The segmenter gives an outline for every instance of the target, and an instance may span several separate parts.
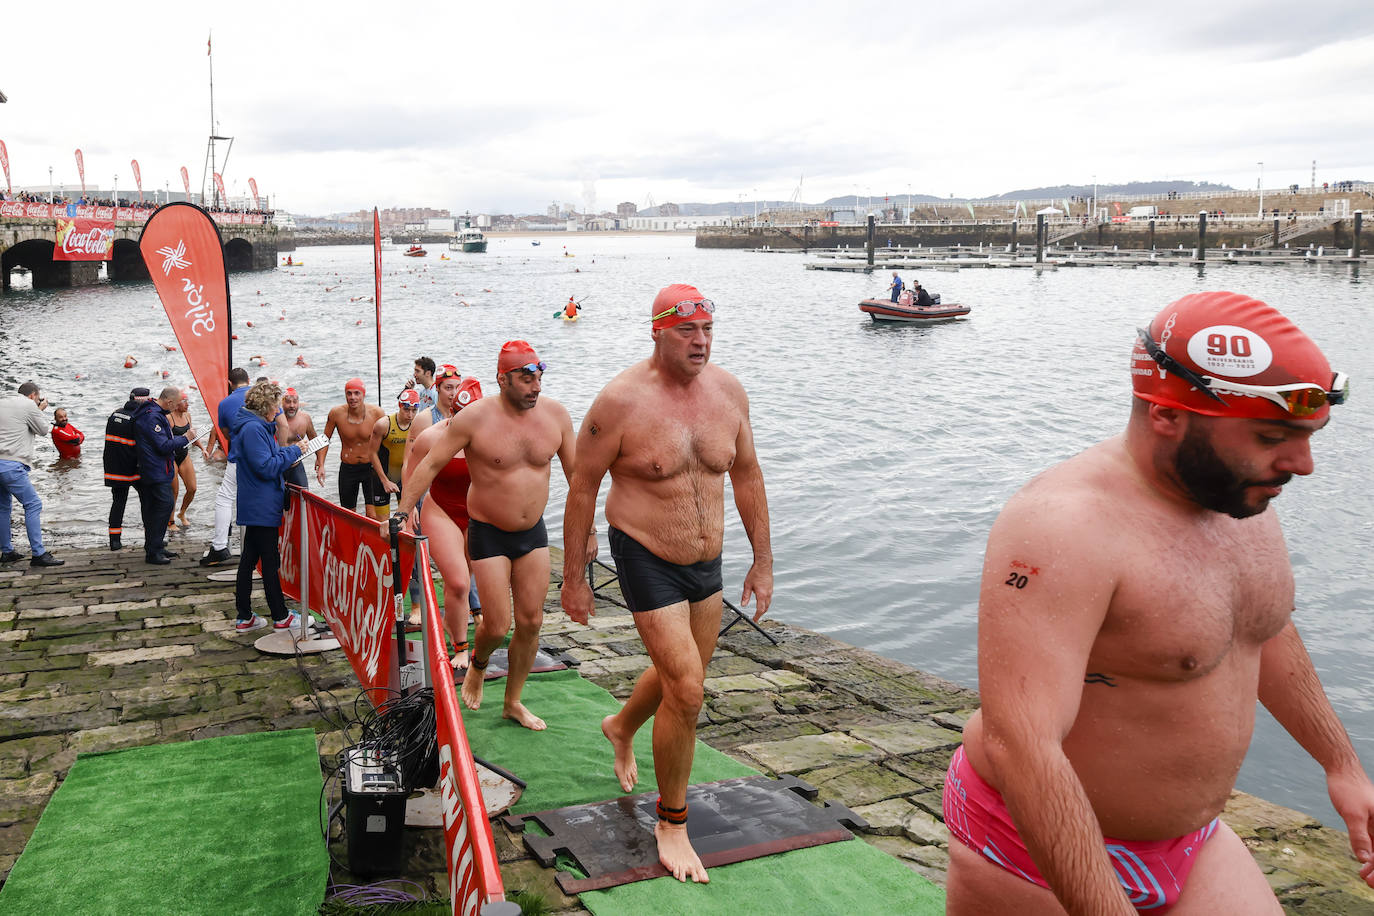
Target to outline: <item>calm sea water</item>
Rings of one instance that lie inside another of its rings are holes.
[[[925,286],[975,308],[971,320],[931,328],[875,327],[855,306],[887,285],[880,277],[803,270],[803,255],[695,250],[691,238],[555,237],[534,248],[526,239],[494,239],[487,255],[384,256],[383,393],[393,398],[420,353],[493,383],[497,349],[509,337],[528,338],[549,363],[543,392],[567,405],[576,424],[604,382],[649,351],[648,305],[657,289],[670,282],[691,282],[719,303],[713,361],[739,375],[746,387],[769,494],[777,580],[773,615],[962,683],[976,684],[976,600],[985,536],[1005,499],[1035,473],[1122,429],[1129,409],[1128,357],[1135,328],[1170,300],[1192,291],[1230,287],[1281,307],[1322,344],[1334,363],[1355,375],[1355,397],[1314,441],[1317,473],[1288,487],[1278,502],[1298,582],[1297,620],[1333,700],[1368,765],[1374,769],[1374,584],[1371,580],[1374,396],[1366,397],[1374,348],[1374,289],[1351,268],[1204,268],[926,271]],[[16,290],[0,299],[0,368],[6,388],[33,377],[88,435],[87,458],[69,467],[45,445],[34,477],[45,502],[44,522],[55,544],[102,544],[108,500],[101,482],[100,453],[104,419],[134,385],[190,381],[162,310],[150,283],[56,291]],[[374,305],[353,299],[372,295],[371,252],[367,247],[302,248],[303,267],[232,276],[236,364],[260,354],[271,376],[296,387],[319,425],[351,375],[364,377],[375,402]],[[1240,787],[1337,825],[1319,768],[1264,714]],[[201,492],[191,510],[193,530],[172,537],[194,552],[207,541],[219,467],[200,464]],[[735,598],[750,560],[747,541],[730,506],[725,557],[727,596]],[[551,317],[569,296],[586,297],[583,321],[569,325]],[[559,533],[565,485],[557,472],[547,521]],[[127,353],[141,360],[132,371],[121,367]]]

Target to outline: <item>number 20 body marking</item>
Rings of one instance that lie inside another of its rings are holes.
[[[1040,568],[1015,559],[1011,564],[1012,568],[1004,584],[1021,590],[1027,585],[1029,580],[1028,576],[1038,576]]]

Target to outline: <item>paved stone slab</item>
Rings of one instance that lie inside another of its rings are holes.
[[[89,663],[93,665],[120,665],[188,656],[194,654],[194,649],[187,645],[169,645],[155,647],[124,650],[120,651],[91,653]]]
[[[740,691],[761,692],[769,689],[773,686],[761,677],[753,674],[744,674],[719,677],[707,677],[704,683],[704,688],[708,694],[718,694]]]
[[[933,749],[948,748],[952,751],[961,741],[961,733],[940,727],[917,722],[892,722],[879,725],[856,726],[847,730],[850,735],[894,755],[909,754]]]
[[[743,745],[737,750],[776,774],[797,774],[842,760],[860,758],[876,758],[883,754],[880,750],[847,735],[836,733],[802,736],[786,740]]]

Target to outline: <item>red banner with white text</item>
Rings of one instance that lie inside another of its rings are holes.
[[[429,654],[425,661],[434,693],[440,775],[439,779],[452,913],[464,916],[478,916],[484,904],[504,900],[504,889],[490,825],[486,812],[476,765],[467,738],[445,647],[441,613],[428,613],[425,618]],[[440,608],[431,576],[421,576],[420,583],[423,598],[428,608]],[[420,569],[430,569],[427,539],[417,541]]]
[[[53,261],[106,261],[111,260],[115,222],[112,215],[107,219],[58,216],[56,220],[56,239],[52,257]]]
[[[254,178],[250,177],[248,180],[248,184],[254,203],[254,209],[260,209],[259,195],[257,185]]]
[[[116,208],[102,206],[65,204],[55,204],[15,201],[2,201],[0,205],[0,219],[47,219],[76,217],[95,220],[129,220],[146,221],[155,211],[151,208],[122,207]],[[242,225],[263,225],[268,221],[264,214],[233,212],[215,212],[209,214],[217,224]]]
[[[300,601],[302,564],[308,564],[309,609],[324,616],[362,685],[375,705],[383,701],[391,685],[396,665],[394,638],[395,616],[391,553],[387,537],[376,521],[345,509],[311,493],[291,487],[279,536],[280,576],[283,592],[294,600]],[[401,535],[402,590],[406,587],[413,564],[416,543],[409,534]],[[300,527],[304,519],[309,535],[305,558],[301,556]]]
[[[84,167],[84,158],[81,150],[79,148],[75,150],[75,159],[78,169],[83,197],[86,190]]]
[[[218,193],[218,206],[228,207],[228,197],[222,177],[218,172],[212,173],[214,183]]]
[[[12,188],[10,184],[10,170],[7,150],[3,141],[0,141],[0,166],[3,170],[6,183],[6,188],[7,192],[11,192]]]
[[[142,202],[143,198],[143,190],[141,180],[141,171],[137,160],[131,160],[131,165],[139,196],[139,201]]]
[[[189,203],[191,195],[188,169],[183,165],[180,169],[180,173],[183,180],[183,184],[185,189],[186,199]]]
[[[221,239],[215,223],[205,211],[191,203],[173,202],[158,208],[148,219],[139,238],[140,251],[212,421],[216,422],[216,432],[226,453],[228,444],[217,423],[218,404],[228,394],[228,374],[231,364],[230,337],[230,297]]]

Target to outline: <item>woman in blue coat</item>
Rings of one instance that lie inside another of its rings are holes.
[[[299,614],[287,610],[279,579],[278,532],[285,504],[285,472],[303,454],[299,445],[281,446],[276,442],[274,421],[280,407],[282,392],[277,385],[264,381],[253,386],[246,395],[244,405],[235,419],[230,459],[236,463],[238,480],[237,521],[244,529],[243,546],[238,569],[235,594],[237,614],[236,629],[243,632],[264,628],[268,622],[252,610],[250,603],[253,569],[261,561],[262,583],[275,629],[286,630],[299,625]]]

